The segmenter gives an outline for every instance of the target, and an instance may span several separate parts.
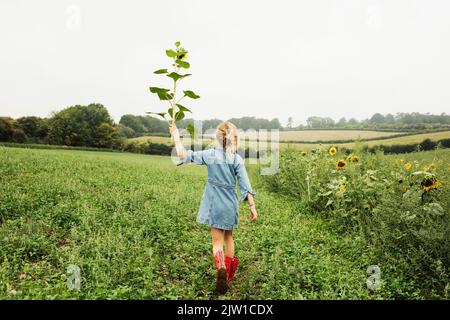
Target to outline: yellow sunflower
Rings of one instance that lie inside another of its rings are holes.
[[[188,57],[188,53],[186,52],[182,53],[178,56],[179,61],[180,60],[186,60]]]
[[[306,151],[302,151],[301,155],[302,153],[302,156],[306,156],[307,154],[307,152]]]
[[[336,163],[336,167],[338,170],[342,170],[347,166],[347,162],[343,160],[338,160]]]
[[[329,154],[332,156],[335,156],[337,153],[337,149],[335,147],[331,147],[329,150]]]
[[[408,162],[404,164],[404,168],[408,170],[410,170],[412,168],[412,164]]]
[[[358,163],[359,161],[359,157],[355,155],[353,155],[350,157],[350,161],[353,163]]]
[[[421,183],[421,188],[425,191],[436,189],[440,186],[440,182],[438,181],[436,177],[432,176],[426,176]]]

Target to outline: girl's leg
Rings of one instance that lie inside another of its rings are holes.
[[[226,249],[225,252],[225,256],[228,257],[234,258],[235,250],[233,237],[232,232],[231,230],[226,230],[224,233],[224,237]]]
[[[220,266],[221,267],[225,267],[224,256],[223,250],[224,240],[224,230],[219,229],[215,228],[211,228],[211,232],[213,249],[213,256],[218,259]]]
[[[219,229],[211,228],[212,241],[213,247],[213,253],[217,269],[216,286],[216,291],[221,294],[227,293],[228,288],[227,279],[228,275],[228,271],[225,264],[225,258],[223,249],[224,241],[224,231]]]
[[[238,258],[234,256],[235,254],[235,250],[234,241],[232,233],[232,230],[227,230],[229,231],[225,231],[224,240],[225,240],[226,250],[225,262],[228,273],[227,276],[228,281],[230,282],[232,281],[239,262]]]

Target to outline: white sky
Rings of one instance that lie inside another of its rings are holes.
[[[196,119],[254,116],[269,118],[278,117],[284,124],[290,115],[300,124],[310,115],[365,118],[375,113],[418,112],[442,113],[450,111],[450,0],[318,0],[298,1],[230,0],[224,1],[202,0],[141,1],[71,0],[0,0],[0,114],[15,117],[27,115],[47,116],[53,111],[76,104],[104,103],[117,122],[124,113],[143,114],[148,110],[161,111],[166,106],[148,91],[148,85],[167,86],[171,80],[151,73],[170,64],[163,51],[178,40],[189,50],[193,76],[185,80],[185,86],[203,97],[186,105],[192,107]],[[77,11],[80,19],[77,25]]]

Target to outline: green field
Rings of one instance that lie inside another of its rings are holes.
[[[280,141],[299,142],[303,141],[307,142],[322,141],[351,140],[358,140],[373,139],[383,137],[387,137],[405,134],[401,132],[389,132],[365,130],[304,130],[298,131],[280,131]],[[172,143],[172,142],[170,137],[151,136],[143,136],[129,139],[130,142],[141,142],[150,141],[154,143]],[[209,141],[212,136],[203,137]]]
[[[280,131],[280,141],[312,141],[310,142],[319,141],[327,141],[346,140],[371,139],[383,137],[387,137],[395,135],[406,134],[403,132],[385,132],[381,131],[361,130],[300,130],[302,131],[296,130],[298,131]]]
[[[340,147],[353,148],[356,142],[366,144],[370,147],[383,145],[406,144],[418,144],[426,139],[430,139],[436,141],[450,138],[450,131],[445,131],[429,133],[407,134],[400,136],[389,138],[389,136],[402,134],[398,132],[385,132],[357,130],[307,130],[303,131],[280,131],[280,149],[291,148],[302,150],[309,150],[316,149],[322,146],[328,146],[332,145]],[[169,137],[147,136],[135,138],[127,140],[131,142],[146,142],[159,143],[171,145],[172,141]],[[343,143],[335,143],[325,142],[331,140],[355,140],[355,142]],[[244,141],[244,146],[256,146],[254,142],[247,141]],[[294,141],[312,141],[311,143],[303,143]],[[210,142],[210,138],[205,138],[205,142]],[[313,141],[319,141],[325,141],[322,143],[314,143]],[[368,141],[363,141],[366,139],[372,139]]]
[[[450,131],[441,131],[443,132],[426,133],[422,133],[410,135],[401,136],[393,138],[371,140],[369,141],[360,140],[360,143],[366,144],[370,147],[375,146],[385,145],[404,144],[412,144],[410,143],[418,144],[426,139],[430,139],[434,141],[450,138]],[[349,143],[328,143],[324,142],[323,144],[317,143],[293,143],[281,142],[280,145],[281,148],[293,148],[301,150],[309,150],[318,148],[323,145],[327,146],[331,145],[339,147],[353,148],[355,146],[355,142]]]
[[[140,137],[132,138],[128,139],[129,142],[148,142],[166,144],[173,144],[172,139],[169,137],[151,136],[144,136]]]
[[[209,229],[195,222],[206,177],[206,169],[200,166],[174,166],[169,157],[139,155],[135,154],[62,150],[32,150],[0,147],[0,299],[110,298],[117,299],[215,299],[213,294],[215,271],[211,250]],[[373,294],[365,287],[367,266],[373,264],[371,251],[361,238],[339,234],[330,223],[321,217],[310,214],[302,201],[267,192],[255,166],[248,166],[257,193],[256,201],[260,217],[256,223],[250,223],[245,205],[240,207],[240,223],[235,235],[237,251],[241,264],[230,292],[222,299],[379,299],[396,297],[396,292],[385,289]],[[68,264],[75,264],[81,268],[82,290],[68,290],[66,283]],[[388,281],[396,281],[395,276],[386,275]],[[420,153],[409,158],[423,157]],[[445,151],[445,156],[449,159],[450,153]],[[433,153],[427,153],[427,157],[433,157]]]

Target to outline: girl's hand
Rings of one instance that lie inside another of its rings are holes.
[[[174,140],[175,141],[179,141],[180,139],[180,135],[178,129],[175,124],[169,126],[169,130]]]
[[[257,219],[257,217],[258,215],[254,204],[250,206],[250,213],[251,221],[256,221]]]

